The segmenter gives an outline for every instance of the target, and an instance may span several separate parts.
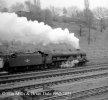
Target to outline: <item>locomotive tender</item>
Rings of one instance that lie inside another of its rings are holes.
[[[39,51],[32,53],[15,53],[8,55],[2,55],[0,59],[0,68],[4,70],[9,72],[18,71],[26,70],[37,69],[56,68],[63,67],[64,65],[64,67],[68,65],[68,67],[70,67],[78,65],[83,65],[87,62],[86,53],[85,53],[80,50],[76,50],[75,52],[69,53],[68,54],[56,53],[45,52]]]

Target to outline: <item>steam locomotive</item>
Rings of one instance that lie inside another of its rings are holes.
[[[81,65],[83,65],[88,61],[86,57],[86,53],[85,53],[80,50],[77,50],[74,52],[66,54],[60,53],[55,53],[47,52],[39,51],[32,53],[15,53],[7,55],[2,55],[0,58],[0,68],[3,70],[10,72],[20,71],[24,70],[39,69],[43,70],[49,68],[49,69],[52,68],[68,67],[73,67]]]

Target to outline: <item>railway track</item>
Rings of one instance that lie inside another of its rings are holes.
[[[7,80],[8,82],[8,83],[16,80],[17,81],[18,80],[19,81],[23,79],[27,79],[35,77],[39,77],[40,76],[41,77],[42,75],[43,78],[47,76],[51,77],[49,76],[56,74],[54,75],[58,74],[56,75],[62,74],[60,75],[64,74],[68,75],[69,74],[77,74],[82,72],[83,74],[83,71],[86,72],[84,71],[88,72],[89,70],[89,72],[101,70],[107,70],[108,68],[108,64],[100,64],[102,65],[97,65],[85,67],[71,68],[67,68],[63,69],[65,68],[61,69],[50,70],[39,72],[34,72],[26,73],[22,74],[24,73],[19,74],[9,75],[0,76],[0,84],[5,83]]]
[[[72,68],[62,69],[59,71],[55,70],[51,70],[51,72],[47,71],[39,72],[26,73],[28,74],[24,73],[24,75],[22,74],[14,74],[12,78],[12,75],[8,75],[0,76],[0,83],[3,84],[7,83],[7,82],[5,82],[8,80],[8,82],[9,83],[11,83],[12,86],[10,86],[10,84],[7,84],[6,85],[5,87],[2,87],[2,85],[0,85],[0,94],[4,93],[2,92],[18,91],[28,89],[33,89],[33,88],[37,89],[42,88],[47,86],[49,87],[53,85],[59,85],[57,84],[67,83],[79,81],[83,81],[84,80],[94,78],[92,79],[96,78],[100,78],[107,77],[108,75],[107,71],[104,73],[95,74],[91,75],[87,75],[79,77],[78,75],[76,76],[75,74],[79,74],[83,73],[82,74],[90,72],[94,72],[104,70],[102,71],[108,70],[108,64],[103,64],[100,66],[101,65],[96,65],[92,67],[91,66],[82,68],[77,68],[79,69]],[[29,81],[33,79],[34,77],[35,81],[38,79],[43,78],[41,79],[47,78],[56,77],[54,78],[59,77],[65,75],[72,75],[73,73],[75,76],[76,77],[61,78],[63,79],[58,78],[60,79],[54,81],[52,80],[47,81],[49,80],[45,81],[47,82],[41,81],[40,83],[39,80],[36,84],[36,82],[33,82],[33,84],[30,83],[26,84],[22,84],[16,85],[18,82],[26,80],[30,80]],[[6,81],[6,78],[9,78],[7,79]],[[52,76],[51,74],[52,72]],[[15,79],[16,77],[16,81]],[[97,68],[94,68],[95,67]],[[11,77],[8,77],[9,76]],[[14,82],[16,83],[13,83]]]
[[[74,93],[69,92],[69,93],[66,94],[65,92],[63,95],[63,92],[60,92],[56,93],[56,91],[53,95],[53,96],[45,98],[39,99],[42,100],[82,100],[90,97],[93,96],[101,95],[105,93],[108,93],[108,86],[103,86],[105,87],[101,87],[87,90]],[[104,100],[108,100],[106,99],[101,99]],[[55,96],[55,94],[56,94],[56,95]],[[57,96],[57,94],[58,94],[58,95]]]
[[[97,74],[97,73],[92,74],[94,73],[87,75],[88,74],[84,75],[77,76],[71,77],[73,76],[64,77],[60,78],[62,77],[57,78],[56,76],[55,80],[51,78],[51,80],[35,81],[37,80],[33,81],[31,81],[24,83],[24,82],[21,84],[16,83],[18,84],[13,83],[15,84],[5,85],[3,86],[2,84],[0,87],[0,93],[11,91],[19,91],[25,89],[35,89],[42,88],[48,86],[49,87],[55,85],[66,83],[77,82],[86,80],[91,79],[96,79],[108,77],[108,71],[104,72],[101,72]]]
[[[78,77],[74,77],[70,78],[70,77],[67,79],[58,80],[52,81],[52,80],[50,81],[31,84],[15,85],[16,84],[20,82],[21,81],[29,81],[35,79],[33,80],[48,78],[55,77],[59,77],[65,75],[70,75],[75,74],[73,75],[77,74],[77,75],[82,73],[82,74],[90,72],[94,72],[103,70],[107,70],[108,69],[108,65],[107,63],[105,64],[102,63],[100,66],[100,64],[96,64],[91,67],[92,66],[88,64],[87,67],[73,68],[67,68],[59,69],[59,71],[54,69],[55,70],[41,71],[43,72],[38,71],[40,72],[33,72],[21,73],[9,75],[10,74],[5,74],[1,76],[0,77],[0,82],[1,86],[3,84],[11,83],[13,86],[13,82],[15,82],[14,86],[12,87],[5,86],[7,87],[5,88],[0,88],[0,93],[12,91],[12,92],[17,91],[28,89],[37,88],[35,89],[42,88],[47,86],[49,87],[53,85],[56,85],[64,83],[68,83],[72,82],[81,81],[88,79],[95,78],[100,78],[107,77],[108,75],[108,73],[107,72],[103,73],[100,73],[96,75],[88,75],[79,77],[78,75]],[[44,100],[60,100],[58,99],[50,99],[52,98],[48,99],[48,98]],[[73,99],[72,100],[76,100],[76,99],[76,98],[71,98]],[[67,100],[71,100],[72,99],[69,99]],[[64,99],[59,99],[62,100]],[[78,99],[77,97],[77,100],[78,100]],[[79,100],[81,99],[81,98],[79,99]],[[97,68],[94,68],[95,67]]]
[[[101,71],[108,70],[108,66],[99,67],[99,66],[95,68],[93,67],[91,67],[87,69],[88,68],[84,69],[80,69],[73,71],[73,69],[68,70],[70,69],[55,72],[55,71],[52,73],[53,72],[45,74],[43,73],[40,75],[36,73],[32,74],[34,73],[30,74],[27,74],[25,77],[24,75],[20,76],[18,74],[18,77],[14,76],[13,77],[11,76],[10,78],[4,77],[3,76],[0,80],[0,85],[5,84],[7,84],[15,82],[20,82],[24,81],[28,80],[26,81],[32,80],[36,80],[40,79],[49,78],[57,77],[58,75],[58,77],[66,75],[78,75],[84,73],[82,74],[87,73],[91,73],[92,72]]]

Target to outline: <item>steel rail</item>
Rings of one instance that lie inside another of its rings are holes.
[[[108,64],[97,64],[95,65],[86,66],[74,68],[66,68],[56,69],[44,71],[34,72],[20,73],[21,74],[17,73],[19,74],[6,75],[0,76],[0,79],[5,79],[19,77],[32,75],[37,75],[42,74],[40,75],[45,74],[57,72],[62,72],[67,70],[68,71],[73,70],[73,71],[85,69],[96,67],[104,66],[108,66]]]
[[[45,78],[57,77],[58,76],[71,75],[79,74],[83,73],[83,74],[88,72],[92,72],[95,71],[93,72],[104,70],[108,70],[108,66],[105,66],[101,67],[95,67],[97,68],[92,67],[94,68],[82,69],[74,71],[72,69],[70,70],[63,70],[63,72],[60,71],[59,73],[59,71],[54,73],[50,73],[38,75],[33,74],[28,76],[29,75],[20,77],[12,78],[4,79],[0,79],[0,84],[6,84],[15,82],[26,81],[27,79],[27,81],[35,79],[34,80]]]
[[[4,92],[13,91],[18,91],[24,89],[33,89],[38,88],[36,89],[41,88],[42,88],[46,86],[50,87],[51,86],[65,83],[69,83],[83,81],[89,79],[98,79],[96,78],[100,79],[98,78],[108,77],[108,71],[107,73],[103,73],[94,75],[90,75],[78,77],[73,78],[75,77],[66,79],[60,79],[52,81],[52,80],[45,82],[41,82],[35,83],[35,82],[30,84],[29,82],[29,84],[25,84],[15,85],[11,87],[10,86],[8,87],[3,87],[1,90],[0,88],[0,93]]]

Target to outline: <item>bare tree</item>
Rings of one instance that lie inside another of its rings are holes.
[[[56,16],[61,15],[59,14],[63,11],[61,10],[63,9],[59,8],[53,6],[50,6],[50,9],[53,15]]]
[[[24,4],[17,2],[17,3],[12,5],[11,8],[11,12],[23,11],[24,9]]]
[[[63,11],[63,13],[66,17],[67,13],[67,10],[64,6]]]
[[[73,7],[69,7],[67,10],[68,17],[69,16],[73,18],[75,18],[79,15],[80,11],[76,6],[71,6]]]
[[[0,0],[0,12],[3,12],[8,10],[7,7],[7,5],[5,1],[4,0]]]
[[[41,5],[40,0],[34,0],[34,5],[40,8],[41,8]]]
[[[43,12],[44,16],[43,14],[44,18],[44,20],[45,24],[47,24],[51,26],[52,24],[52,19],[53,21],[52,16],[52,14],[50,10],[48,9],[44,9]]]
[[[50,10],[48,9],[41,10],[43,9],[41,9],[41,5],[40,0],[34,0],[34,3],[32,3],[29,1],[27,1],[25,2],[26,6],[27,7],[30,14],[29,15],[29,19],[34,20],[36,20],[40,22],[45,22],[45,24],[51,25],[52,23],[52,14]]]
[[[38,20],[39,22],[42,21],[43,16],[42,18],[42,12],[40,4],[40,0],[34,0],[34,3],[32,3],[29,1],[25,1],[25,3],[26,7],[29,12],[30,13],[32,14],[28,16],[32,19],[30,20]]]
[[[90,29],[93,23],[93,21],[94,17],[92,12],[89,8],[89,0],[85,0],[85,8],[84,13],[85,23],[87,26],[89,30],[88,40],[88,44],[90,44]]]
[[[31,11],[33,4],[29,1],[25,1],[26,9],[29,11]]]
[[[108,16],[108,9],[102,7],[98,7],[93,10],[94,15],[96,18],[96,19],[100,21],[99,25],[100,23],[100,31],[102,32],[104,28],[105,30],[106,25],[105,27],[105,20]]]
[[[52,14],[53,19],[54,21],[58,21],[62,19],[59,19],[59,17],[63,12],[64,11],[60,8],[54,7],[55,6],[50,6],[50,10]]]

